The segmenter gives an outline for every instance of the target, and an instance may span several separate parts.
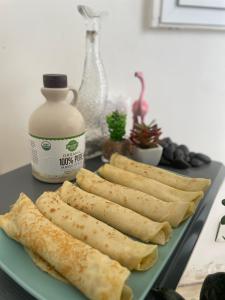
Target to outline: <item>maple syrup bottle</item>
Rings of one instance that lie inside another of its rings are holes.
[[[75,106],[76,103],[77,93],[74,89],[67,86],[67,76],[63,74],[44,74],[43,79],[44,87],[40,90],[46,99],[46,102],[37,108],[32,114],[29,121],[29,134],[31,153],[31,158],[32,172],[33,176],[41,181],[52,183],[59,183],[68,180],[73,180],[79,169],[83,167],[85,146],[85,123],[81,114]],[[70,91],[73,93],[73,98],[70,104],[67,98]]]

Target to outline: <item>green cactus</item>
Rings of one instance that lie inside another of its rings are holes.
[[[126,114],[118,112],[119,111],[115,111],[110,114],[106,116],[106,121],[108,125],[109,135],[110,133],[110,138],[115,141],[122,141],[125,134],[126,120]]]

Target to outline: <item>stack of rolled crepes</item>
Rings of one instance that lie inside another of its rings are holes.
[[[136,162],[121,155],[117,154],[113,154],[109,164],[103,165],[98,171],[99,176],[94,173],[84,169],[80,170],[77,175],[77,183],[79,187],[87,192],[93,199],[94,195],[101,197],[127,208],[155,222],[168,222],[173,227],[177,227],[182,222],[194,213],[199,202],[204,196],[203,189],[205,192],[211,182],[209,179],[199,178],[192,178],[186,177],[155,167]],[[67,193],[66,201],[70,204],[73,193]],[[149,241],[154,242],[150,238]]]
[[[157,222],[169,222],[173,227],[177,227],[180,223],[191,215],[193,210],[193,206],[191,203],[182,201],[170,202],[163,201],[155,197],[148,194],[132,188],[118,184],[113,183],[100,177],[94,173],[84,169],[81,169],[77,175],[77,184],[84,190],[88,192],[102,197],[138,213],[141,215],[146,217]],[[67,198],[71,197],[75,194],[67,193]],[[69,185],[65,182],[63,187],[64,189]],[[102,174],[102,168],[98,171]],[[120,182],[120,176],[118,179],[118,183]],[[103,176],[106,174],[104,172]],[[132,229],[133,227],[131,223]],[[129,175],[128,178],[129,181]]]
[[[111,300],[124,299],[131,299],[133,293],[125,284],[131,270],[145,271],[154,265],[158,258],[158,248],[156,244],[163,245],[169,240],[172,232],[171,226],[176,227],[187,218],[193,214],[206,189],[210,184],[210,179],[194,179],[183,177],[167,171],[135,162],[118,154],[113,154],[110,163],[103,166],[98,170],[98,175],[85,169],[79,171],[76,178],[77,186],[67,181],[55,192],[45,192],[37,200],[35,206],[26,195],[22,194],[12,208],[10,212],[0,217],[0,227],[12,238],[23,244],[35,263],[42,269],[58,279],[71,283],[84,293],[89,299],[107,299]]]
[[[130,289],[125,283],[130,273],[128,269],[122,266],[116,261],[111,259],[106,255],[75,238],[59,227],[55,225],[42,215],[38,209],[26,195],[22,194],[11,209],[10,212],[0,217],[0,227],[12,238],[28,248],[28,251],[34,253],[33,258],[37,261],[37,257],[41,258],[41,263],[37,264],[41,267],[46,264],[52,266],[44,268],[52,273],[52,269],[56,275],[58,272],[63,278],[75,286],[86,295],[89,299],[98,300],[106,299],[115,300],[122,299],[127,300],[132,298],[132,293]],[[146,249],[146,256],[148,251]]]
[[[123,265],[133,271],[133,269],[142,271],[151,267],[156,261],[158,257],[157,246],[145,244],[131,239],[117,230],[100,221],[78,209],[71,207],[61,200],[59,194],[52,192],[45,192],[36,202],[37,207],[43,214],[43,215],[74,237],[88,244],[94,248],[99,250],[103,253],[118,261]],[[72,184],[68,182],[69,185],[73,186]],[[71,191],[67,189],[67,191]]]
[[[64,183],[58,192],[62,200],[74,208],[84,212],[128,235],[138,239],[144,242],[150,242],[163,245],[167,242],[171,234],[171,227],[168,222],[161,222],[161,223],[153,221],[129,209],[111,201],[109,201],[103,198],[90,193],[86,192],[78,187],[69,182],[64,182]]]
[[[133,201],[138,201],[145,199],[151,202],[154,197],[154,202],[161,200],[168,203],[174,203],[177,205],[182,203],[189,204],[188,212],[187,212],[183,219],[194,213],[199,202],[205,194],[202,192],[207,190],[211,183],[211,179],[199,178],[191,178],[179,175],[162,169],[137,162],[116,153],[111,156],[110,164],[106,164],[99,168],[98,174],[109,182],[127,187],[130,194],[129,200],[132,197]],[[179,222],[175,222],[170,224],[175,227],[175,226],[179,225]],[[141,192],[138,197],[137,191]],[[131,196],[133,190],[134,197]],[[143,212],[139,211],[139,213],[146,214]],[[108,194],[107,196],[108,200],[110,197]],[[148,216],[154,219],[154,216]],[[135,208],[136,211],[140,208]],[[147,197],[147,195],[152,197]]]

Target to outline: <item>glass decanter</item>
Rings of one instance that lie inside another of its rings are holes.
[[[103,136],[101,126],[102,116],[107,98],[108,91],[106,78],[104,69],[100,55],[99,46],[99,40],[100,18],[102,14],[98,14],[88,7],[79,5],[78,10],[85,19],[86,29],[86,55],[82,80],[78,95],[77,108],[82,114],[85,120],[87,130],[86,135],[86,149],[85,154],[86,158],[91,158],[101,154],[102,150]]]

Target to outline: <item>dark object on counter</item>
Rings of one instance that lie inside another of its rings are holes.
[[[163,288],[156,288],[151,290],[154,296],[154,300],[185,300],[184,298],[175,291],[171,289]]]
[[[190,161],[190,163],[192,167],[199,167],[205,163],[199,159],[195,157],[193,157]]]
[[[172,163],[168,160],[164,158],[166,157],[162,156],[160,162],[160,164],[166,166],[170,166],[171,164]]]
[[[211,274],[206,277],[203,283],[202,288],[200,294],[200,300],[224,300],[225,298],[225,273],[223,272],[219,272],[217,273]]]
[[[200,294],[200,299],[198,300],[224,300],[225,298],[225,273],[223,272],[219,272],[217,273],[211,274],[206,277],[203,283]],[[154,299],[152,300],[186,300],[182,296],[172,289],[162,288],[155,288],[151,290],[154,297]]]
[[[174,155],[176,148],[174,144],[172,143],[168,145],[164,148],[163,149],[163,155],[166,159],[171,160],[172,160],[174,159]]]
[[[190,167],[189,163],[186,161],[182,159],[176,159],[173,161],[173,165],[175,168],[182,169],[186,169]]]
[[[196,153],[195,156],[197,158],[205,163],[210,163],[211,161],[211,160],[207,155],[200,153]]]
[[[171,140],[171,139],[167,137],[159,141],[159,143],[163,148],[163,152],[162,157],[160,163],[160,165],[169,166],[179,169],[186,169],[190,167],[192,167],[196,168],[209,163],[211,162],[211,160],[207,155],[200,153],[191,152],[186,145],[180,144],[182,145],[178,145]]]
[[[163,148],[167,146],[165,145],[170,145],[168,144],[172,143],[171,139],[167,137],[168,138],[165,138],[161,140],[160,139],[160,143]]]
[[[174,159],[181,160],[185,160],[186,156],[186,155],[183,150],[178,147],[177,148],[174,152]]]
[[[182,144],[183,145],[179,145],[177,148],[183,151],[183,152],[185,156],[189,156],[189,152],[190,154],[188,147],[187,146]]]

